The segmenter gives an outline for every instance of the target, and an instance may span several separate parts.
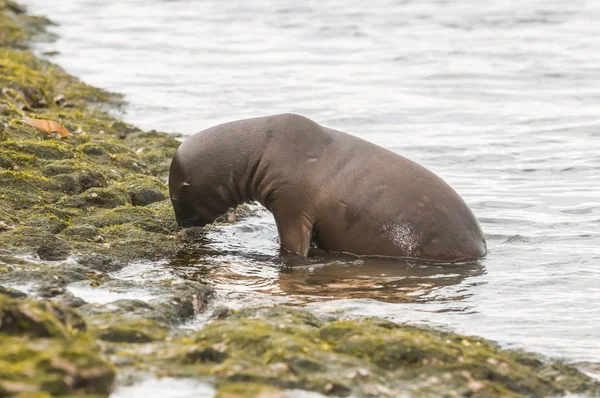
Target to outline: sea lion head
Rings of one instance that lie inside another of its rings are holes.
[[[170,197],[175,214],[176,220],[179,226],[183,227],[200,226],[204,225],[194,210],[193,202],[190,197],[190,190],[189,188],[190,184],[184,181],[180,183],[169,184]]]
[[[169,194],[175,214],[176,220],[179,226],[185,227],[198,226],[202,226],[206,224],[200,216],[197,202],[198,198],[197,193],[191,183],[188,179],[179,156],[176,154],[172,161],[169,176]]]

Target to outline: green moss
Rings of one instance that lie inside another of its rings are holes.
[[[54,191],[59,187],[50,180],[35,172],[25,171],[0,170],[0,186],[4,187],[0,193],[0,203],[4,202],[6,206],[12,209],[20,209],[27,208],[55,201],[57,197]]]
[[[168,195],[168,188],[165,183],[156,177],[144,176],[138,176],[125,180],[122,184],[131,197],[132,199],[132,203],[137,206],[145,206],[152,203],[163,201]]]
[[[23,393],[47,393],[51,395],[63,395],[79,393],[99,394],[107,396],[111,389],[115,374],[114,369],[99,356],[91,338],[85,330],[86,326],[82,319],[73,311],[47,302],[41,303],[20,299],[12,299],[0,294],[0,376],[0,391],[4,397]]]
[[[0,197],[0,220],[20,227],[1,237],[6,249],[21,253],[25,248],[36,252],[43,246],[42,239],[54,242],[46,233],[61,234],[79,253],[102,255],[114,252],[114,257],[132,259],[174,256],[182,245],[175,233],[174,215],[169,202],[165,200],[169,192],[164,182],[154,176],[164,177],[178,141],[169,134],[154,132],[146,133],[135,127],[119,121],[104,111],[104,107],[120,105],[120,97],[86,85],[66,73],[56,65],[36,58],[26,51],[2,48],[0,54],[0,86],[4,88],[0,94],[0,183],[3,187]],[[55,120],[63,124],[72,134],[64,140],[47,139],[46,134],[21,122],[24,117]],[[11,7],[0,4],[1,15],[13,21],[16,17]],[[97,234],[77,233],[79,226],[96,229]],[[32,237],[22,236],[33,226],[37,231]],[[32,19],[20,25],[23,30],[28,23],[41,23]],[[148,166],[148,158],[157,163]],[[150,159],[146,156],[151,150],[154,154]],[[61,101],[53,101],[58,94]]]
[[[135,227],[151,232],[166,233],[170,233],[174,232],[175,226],[172,220],[166,220],[156,217],[158,212],[148,206],[144,207],[123,206],[105,211],[93,216],[84,218],[81,221],[99,228],[103,228],[131,223]]]
[[[5,189],[14,189],[25,193],[29,195],[38,193],[48,189],[53,188],[48,179],[34,172],[22,171],[2,170],[4,171],[0,171],[0,185]]]
[[[243,309],[222,320],[215,320],[195,335],[175,340],[157,353],[156,362],[134,362],[142,369],[159,366],[165,376],[215,375],[221,391],[237,391],[237,383],[246,382],[283,388],[300,388],[338,396],[393,396],[393,392],[416,396],[433,396],[452,395],[481,397],[494,396],[521,396],[536,397],[564,395],[568,392],[592,395],[600,393],[600,385],[572,367],[537,357],[533,362],[532,355],[499,349],[496,345],[481,339],[431,329],[400,325],[378,319],[344,320],[320,320],[307,311],[284,307]]]
[[[32,167],[39,164],[39,159],[34,155],[29,154],[17,151],[7,150],[3,148],[0,148],[0,169],[16,170],[20,168],[25,168]]]
[[[21,47],[23,48],[27,46],[27,40],[50,24],[46,18],[34,17],[27,15],[24,8],[11,0],[0,0],[0,47]]]
[[[50,159],[54,160],[74,157],[72,147],[66,144],[56,140],[33,140],[11,141],[7,140],[0,144],[0,148],[5,148],[17,152],[34,156],[34,157],[44,159]]]
[[[57,204],[66,207],[84,208],[87,209],[91,207],[109,208],[113,208],[131,203],[131,198],[127,193],[115,186],[107,188],[91,188],[80,194],[64,198]]]
[[[75,240],[89,240],[95,238],[98,234],[97,228],[93,226],[84,224],[85,225],[79,225],[73,226],[68,228],[62,232],[63,235]]]
[[[148,319],[121,319],[115,320],[111,313],[103,316],[92,318],[91,322],[94,323],[94,328],[93,333],[97,335],[100,339],[107,341],[121,343],[146,343],[154,341],[162,341],[166,336],[166,326],[156,321]]]
[[[13,253],[37,253],[42,248],[49,248],[55,246],[59,249],[65,247],[66,243],[57,237],[51,232],[39,227],[21,226],[0,234],[0,247],[5,248],[11,248]]]
[[[216,396],[216,398],[285,398],[287,397],[282,390],[266,385],[254,383],[235,383],[225,385],[218,389]]]
[[[119,154],[128,154],[133,155],[131,149],[119,143],[113,142],[109,142],[102,140],[98,141],[94,140],[96,141],[86,143],[81,145],[77,147],[77,149],[87,155],[103,157],[109,158],[113,158]]]
[[[68,222],[52,214],[48,215],[39,215],[35,213],[27,219],[22,221],[22,225],[36,228],[40,228],[44,230],[53,234],[57,234],[64,230],[68,226]]]
[[[21,335],[25,334],[35,337],[57,337],[66,338],[85,330],[85,324],[79,315],[71,310],[57,306],[49,302],[36,303],[31,301],[27,301],[11,299],[6,296],[0,295],[0,319],[2,319],[2,323],[0,323],[0,332],[9,335]]]

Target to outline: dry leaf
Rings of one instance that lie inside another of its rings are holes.
[[[61,138],[66,138],[69,134],[66,128],[59,123],[55,121],[42,119],[37,119],[27,118],[22,121],[29,125],[37,128],[47,133],[47,134],[51,134],[55,132],[59,134]]]

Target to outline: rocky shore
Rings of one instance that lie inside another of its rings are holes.
[[[9,0],[0,0],[0,396],[109,396],[118,384],[151,377],[194,377],[214,385],[219,397],[286,397],[289,390],[307,390],[330,396],[383,397],[416,396],[512,396],[545,397],[574,393],[600,397],[600,384],[571,366],[527,352],[505,350],[485,340],[427,328],[397,324],[379,319],[350,319],[314,314],[302,309],[283,306],[241,309],[213,308],[210,281],[161,278],[127,284],[111,277],[125,267],[144,262],[161,264],[191,255],[202,255],[205,229],[177,230],[166,184],[169,163],[179,143],[175,135],[154,131],[146,132],[121,121],[110,112],[124,105],[121,96],[85,84],[55,65],[35,56],[28,50],[30,40],[43,33],[51,21],[27,14],[24,8]],[[72,285],[96,289],[111,287],[134,291],[142,287],[153,295],[147,300],[123,299],[104,304],[90,303],[73,293]],[[42,131],[24,122],[29,118],[57,121],[69,131],[67,138]],[[205,312],[213,313],[208,324],[199,331],[186,327],[186,322]],[[220,221],[229,223],[236,218],[229,216]]]

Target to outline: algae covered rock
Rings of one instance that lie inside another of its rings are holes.
[[[74,394],[96,394],[107,397],[112,389],[115,374],[113,367],[102,358],[88,333],[84,322],[79,315],[68,309],[46,302],[36,302],[24,299],[16,299],[0,294],[0,372],[0,396],[16,396],[21,393],[45,392],[54,396]]]
[[[15,3],[5,0],[0,2],[0,183],[0,221],[13,227],[7,235],[3,229],[0,243],[3,250],[23,254],[37,254],[41,259],[53,261],[65,260],[69,255],[112,255],[115,259],[129,261],[138,258],[173,257],[184,244],[177,239],[173,212],[167,199],[166,172],[179,142],[172,135],[155,131],[146,132],[118,120],[106,111],[122,105],[122,96],[89,86],[68,74],[56,65],[37,58],[21,48],[27,39],[42,31],[48,22],[30,17]],[[63,139],[51,136],[23,122],[27,117],[57,121],[67,128],[70,135]],[[56,246],[56,241],[67,243]]]
[[[283,389],[299,388],[336,396],[369,396],[386,397],[409,396],[535,397],[560,396],[571,393],[593,396],[600,394],[600,384],[572,367],[527,353],[500,349],[495,344],[481,339],[433,329],[403,325],[377,319],[320,319],[308,311],[286,307],[244,308],[225,319],[215,321],[196,334],[168,343],[155,360],[138,366],[160,367],[163,374],[173,376],[214,375],[222,394],[233,394],[238,388],[229,386],[243,381]]]
[[[246,383],[242,382],[240,383],[229,384],[223,386],[218,390],[215,398],[244,398],[248,397],[265,398],[289,398],[289,396],[283,391],[268,385],[264,385],[253,383]]]

